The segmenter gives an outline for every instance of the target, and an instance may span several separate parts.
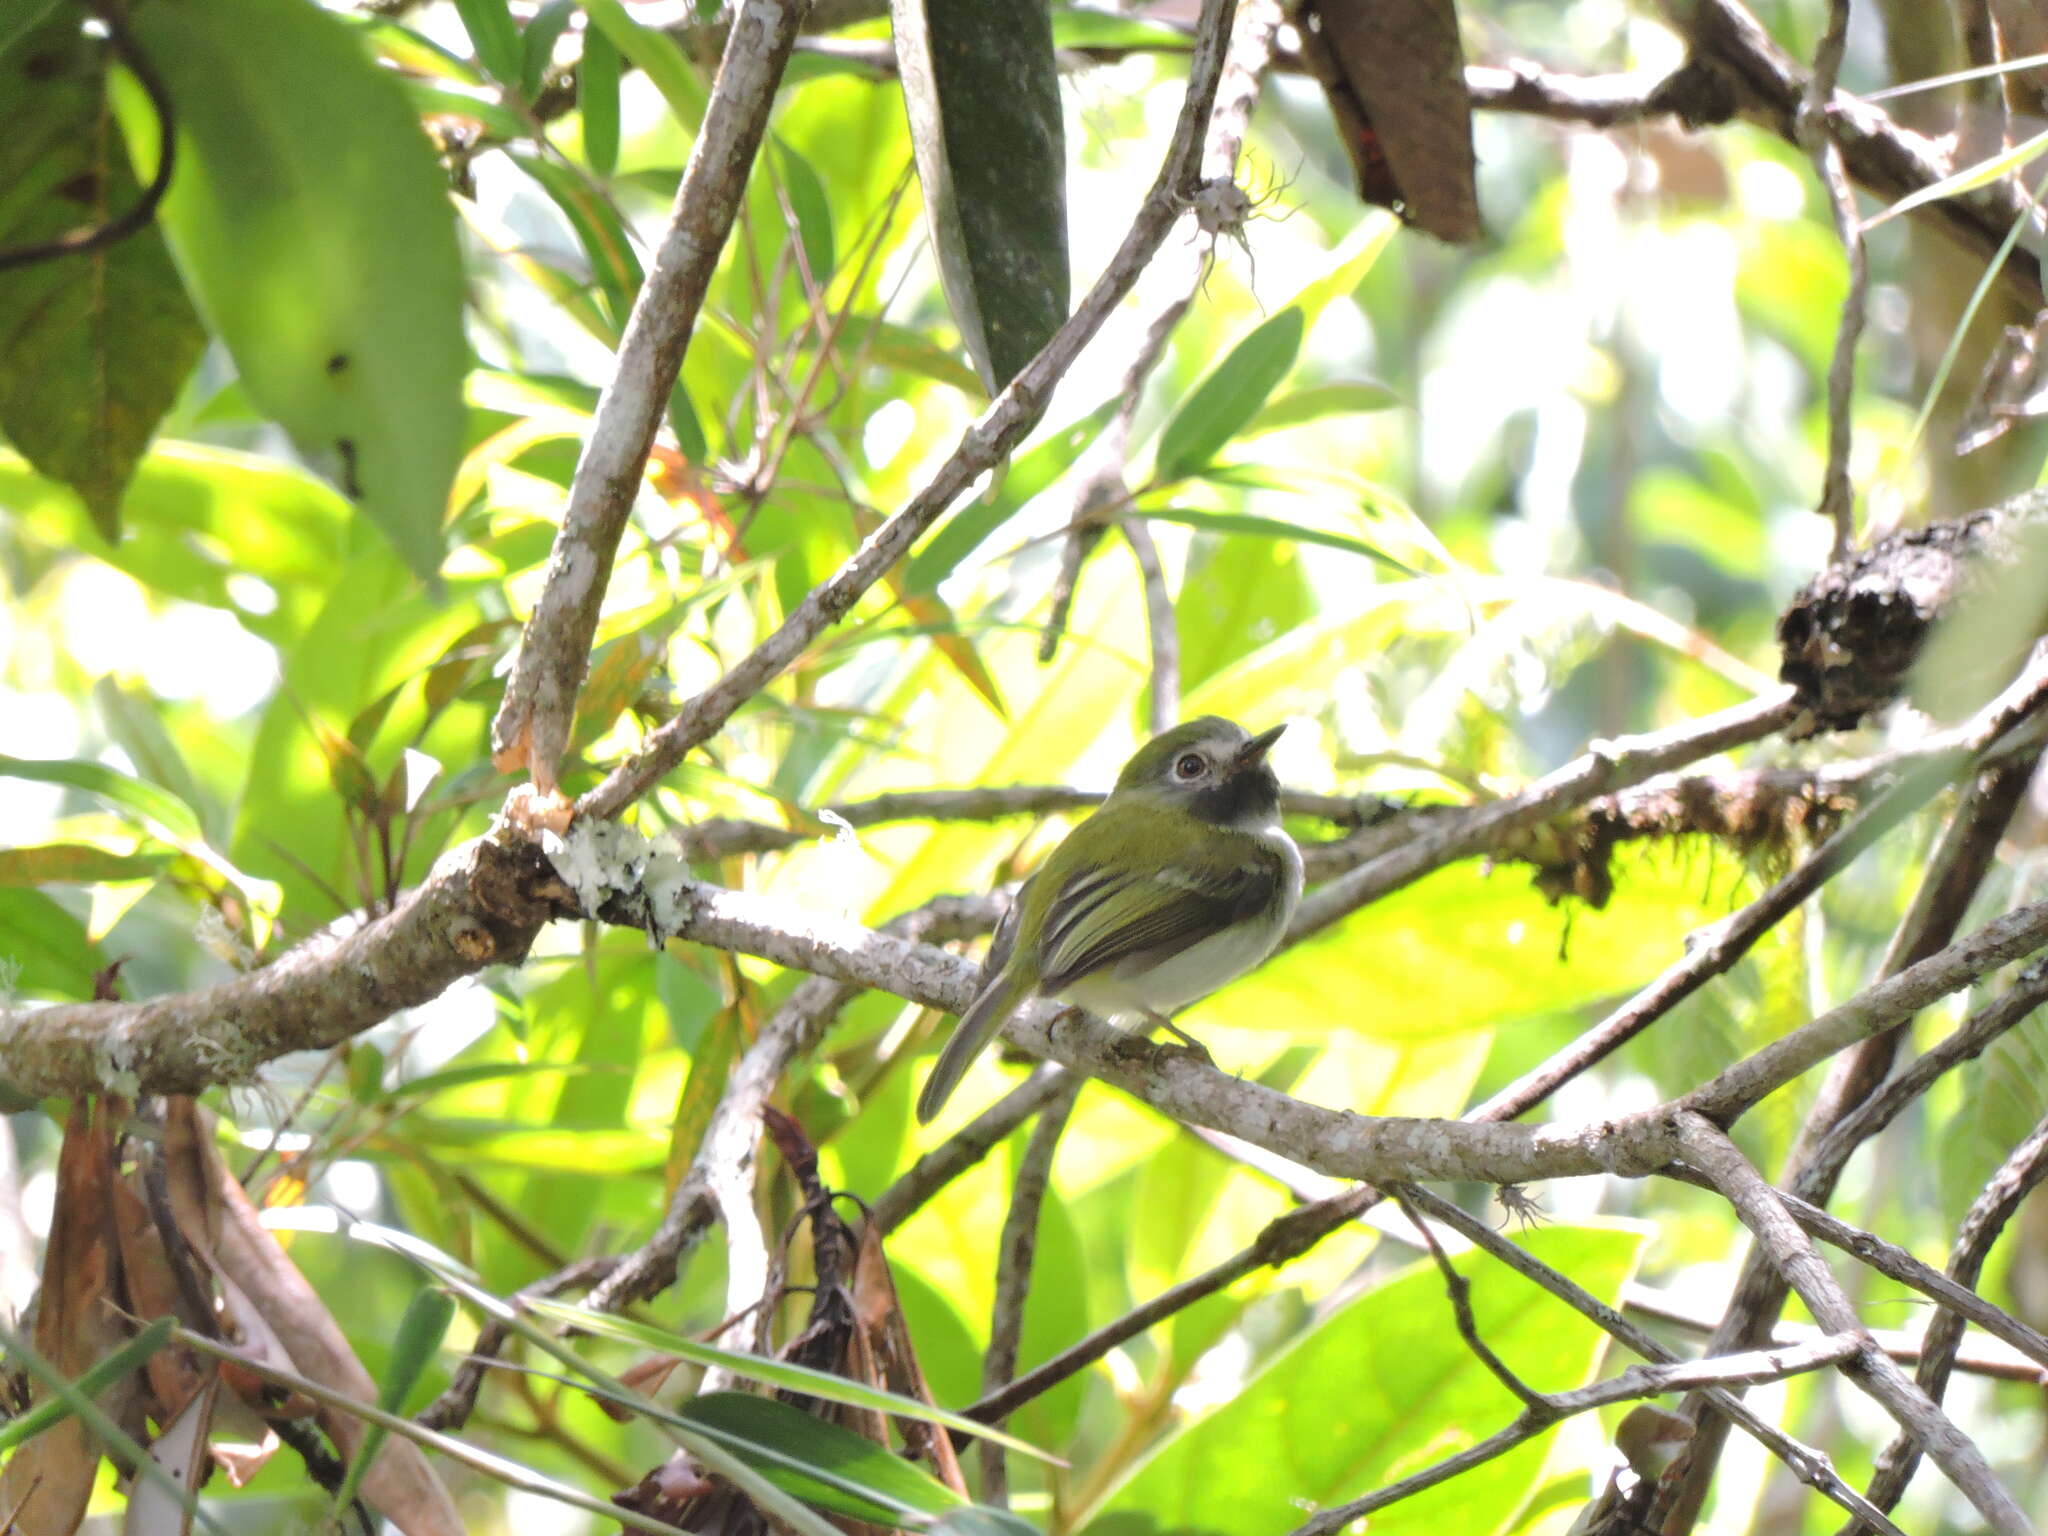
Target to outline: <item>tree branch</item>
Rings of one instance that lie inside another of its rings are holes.
[[[1447,1226],[1579,1312],[1644,1359],[1660,1365],[1681,1365],[1678,1357],[1649,1334],[1557,1270],[1545,1264],[1461,1208],[1427,1190],[1411,1186],[1406,1193],[1429,1217]],[[1901,1536],[1887,1519],[1836,1474],[1824,1453],[1797,1441],[1760,1418],[1726,1387],[1706,1388],[1711,1401],[1788,1466],[1802,1480],[1844,1508],[1867,1517],[1874,1514],[1885,1536]],[[1333,1536],[1351,1522],[1354,1504],[1324,1510],[1296,1530],[1291,1536]]]
[[[703,122],[691,148],[666,232],[629,314],[613,375],[603,392],[575,473],[538,602],[526,627],[492,730],[494,758],[502,769],[526,765],[540,791],[553,791],[556,764],[565,750],[612,564],[704,298],[730,231],[808,0],[748,0],[729,32]]]
[[[1947,1275],[1959,1285],[1975,1289],[1989,1251],[2026,1196],[2048,1176],[2048,1119],[2044,1119],[2004,1162],[1977,1197],[1961,1225],[1950,1256]],[[1962,1340],[1965,1322],[1958,1313],[1946,1310],[1938,1313],[1928,1327],[1924,1353],[1916,1373],[1917,1384],[1936,1403],[1942,1398]],[[1916,1468],[1921,1448],[1912,1438],[1901,1435],[1880,1454],[1867,1496],[1879,1507],[1890,1511],[1904,1494]]]
[[[1199,171],[1200,142],[1219,79],[1235,6],[1227,0],[1204,0],[1187,90],[1166,159],[1116,255],[1068,320],[971,426],[928,484],[867,538],[840,570],[809,594],[767,638],[715,683],[692,699],[576,804],[579,817],[611,818],[644,794],[692,749],[718,732],[737,709],[792,664],[816,638],[845,615],[979,476],[999,463],[1038,420],[1054,386],[1137,280],[1179,218]]]
[[[1734,1205],[1740,1217],[1823,1328],[1860,1338],[1865,1346],[1843,1372],[1849,1379],[1886,1409],[1909,1435],[1922,1445],[1998,1536],[2033,1536],[2033,1526],[1996,1477],[1973,1442],[1874,1344],[1831,1272],[1770,1187],[1714,1123],[1696,1113],[1680,1113],[1675,1128],[1688,1157]]]

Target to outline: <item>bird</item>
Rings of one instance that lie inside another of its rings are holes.
[[[1199,1052],[1201,1047],[1172,1023],[1171,1014],[1262,963],[1281,939],[1301,897],[1304,870],[1299,849],[1280,824],[1278,779],[1266,758],[1286,724],[1253,735],[1227,718],[1204,716],[1175,726],[1149,740],[1127,761],[1105,803],[1070,832],[1024,885],[994,935],[979,988],[924,1084],[915,1109],[920,1123],[929,1123],[948,1100],[973,1059],[1021,1004],[1034,997],[1052,998],[1105,1017],[1141,1018],[1168,1030]]]

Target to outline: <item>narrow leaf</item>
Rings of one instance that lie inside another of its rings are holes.
[[[991,396],[1008,383],[1067,318],[1069,300],[1063,128],[1049,10],[1045,0],[892,0],[890,8],[915,157],[946,297],[969,353]]]
[[[584,34],[582,55],[578,75],[578,104],[581,111],[585,154],[590,166],[602,176],[609,176],[617,167],[620,133],[620,55],[602,29],[590,28]]]
[[[1419,575],[1411,567],[1364,540],[1325,530],[1255,515],[1174,509],[1144,512],[1148,519],[1175,523],[1212,532],[1248,534],[1328,547],[1366,557],[1406,576]]]
[[[171,793],[106,765],[88,760],[30,760],[0,756],[0,777],[64,785],[91,794],[118,811],[126,811],[169,832],[174,838],[197,841],[201,832],[192,810]]]
[[[1866,232],[1898,216],[1930,203],[1977,189],[2018,171],[2048,150],[2048,131],[2044,131],[2001,153],[1947,176],[1904,197],[1864,222],[1862,227]]]
[[[53,843],[33,847],[0,849],[0,885],[31,886],[65,883],[85,884],[155,878],[172,858],[170,854],[122,854],[85,844]]]
[[[1401,405],[1401,397],[1388,386],[1373,381],[1352,381],[1323,384],[1289,392],[1274,398],[1254,415],[1245,430],[1247,435],[1274,431],[1335,415],[1377,412]]]
[[[578,8],[574,0],[548,0],[527,23],[521,35],[522,63],[520,82],[522,93],[529,101],[538,95],[553,57],[554,47]]]
[[[1303,309],[1291,305],[1260,324],[1231,350],[1203,379],[1164,426],[1157,454],[1157,477],[1163,481],[1180,480],[1209,462],[1253,417],[1294,366],[1305,331]]]
[[[503,84],[516,84],[522,77],[523,52],[517,26],[504,0],[455,0],[456,7],[476,53],[477,61],[488,75]]]
[[[1059,1459],[1025,1442],[965,1416],[935,1407],[912,1398],[868,1386],[834,1374],[749,1353],[718,1348],[672,1332],[608,1314],[542,1298],[529,1298],[525,1304],[531,1311],[596,1335],[675,1355],[698,1364],[720,1367],[746,1378],[834,1402],[939,1423],[1003,1445],[1049,1463],[1059,1464]]]

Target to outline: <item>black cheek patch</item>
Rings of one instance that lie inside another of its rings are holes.
[[[1224,825],[1267,818],[1277,814],[1279,799],[1277,778],[1270,769],[1262,767],[1227,775],[1220,780],[1193,792],[1189,798],[1190,810],[1199,818],[1207,822]]]

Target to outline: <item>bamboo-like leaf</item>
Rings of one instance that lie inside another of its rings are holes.
[[[534,1297],[527,1302],[529,1310],[594,1334],[679,1356],[694,1363],[720,1367],[745,1378],[835,1402],[933,1422],[999,1443],[1051,1464],[1063,1464],[1059,1458],[979,1421],[827,1372],[743,1352],[718,1348],[670,1331],[564,1303]]]
[[[1049,10],[1045,0],[892,0],[891,16],[918,172],[946,297],[969,353],[991,396],[1005,386],[1067,318],[1069,300],[1063,128]]]
[[[1912,193],[1887,207],[1864,222],[1862,228],[1866,232],[1898,216],[1933,202],[1974,190],[2010,175],[2048,151],[2048,131],[2044,131],[2001,153],[1958,171]]]

